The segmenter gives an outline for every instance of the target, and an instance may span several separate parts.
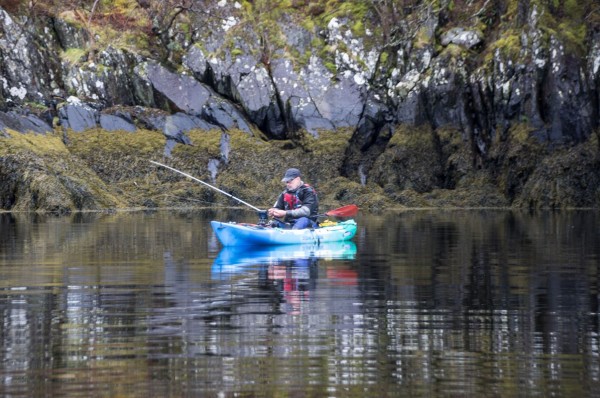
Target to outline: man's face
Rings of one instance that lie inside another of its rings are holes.
[[[290,180],[285,183],[286,185],[287,190],[288,190],[292,191],[297,189],[301,184],[301,179],[300,177],[296,177],[291,180]]]

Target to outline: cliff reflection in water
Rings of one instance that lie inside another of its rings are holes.
[[[221,249],[207,224],[212,219],[227,219],[214,213],[180,212],[81,215],[66,217],[0,214],[0,392],[8,396],[170,396],[213,395],[414,396],[593,396],[600,383],[600,329],[598,280],[600,252],[600,221],[596,211],[530,214],[507,211],[418,211],[362,216],[355,241],[312,247],[292,246],[267,249]]]

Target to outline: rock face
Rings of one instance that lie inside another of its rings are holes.
[[[148,39],[168,49],[167,56],[111,46],[86,54],[90,39],[89,30],[58,16],[30,23],[33,17],[0,10],[0,139],[11,139],[8,130],[46,135],[56,131],[84,133],[94,129],[133,134],[143,130],[159,131],[164,137],[163,155],[172,158],[177,145],[195,145],[191,131],[212,131],[219,136],[219,151],[202,165],[214,182],[235,157],[227,133],[237,130],[256,140],[291,141],[277,150],[302,147],[307,158],[313,156],[306,140],[323,141],[323,133],[353,132],[344,155],[337,167],[337,175],[361,186],[373,186],[385,193],[389,205],[441,205],[551,207],[600,206],[598,137],[600,113],[600,13],[592,0],[566,5],[547,6],[525,0],[473,1],[461,8],[443,0],[436,10],[416,2],[348,2],[349,12],[324,13],[325,2],[294,2],[294,8],[260,10],[259,3],[248,4],[222,0],[205,2],[206,12],[189,14],[184,22],[173,18],[168,46],[163,36]],[[448,203],[446,190],[466,198],[464,203]],[[78,48],[84,55],[74,62],[64,55]],[[12,177],[0,168],[0,181]],[[459,195],[473,189],[481,194]],[[566,189],[549,189],[559,183]]]

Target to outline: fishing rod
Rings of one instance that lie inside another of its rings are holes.
[[[168,169],[185,176],[189,178],[213,189],[253,209],[254,210],[259,212],[259,217],[261,214],[261,212],[264,212],[266,216],[266,211],[263,211],[256,207],[232,195],[201,180],[186,173],[181,171],[174,168],[158,162],[150,160],[150,162],[154,164]]]

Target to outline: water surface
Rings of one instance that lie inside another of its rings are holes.
[[[532,214],[507,211],[448,211],[434,210],[358,216],[359,229],[354,241],[330,245],[263,249],[222,249],[208,225],[211,219],[253,221],[254,215],[247,212],[174,211],[104,214],[77,214],[65,217],[22,214],[0,214],[0,395],[15,397],[48,396],[166,397],[251,395],[256,396],[594,396],[600,387],[599,294],[600,219],[595,211]]]

